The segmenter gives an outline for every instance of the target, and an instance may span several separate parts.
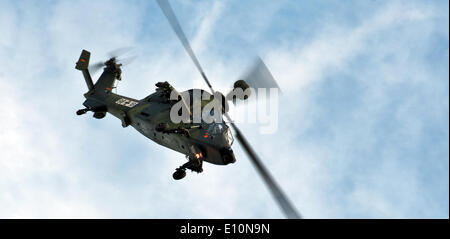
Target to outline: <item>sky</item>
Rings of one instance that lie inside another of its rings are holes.
[[[278,101],[278,130],[271,134],[260,134],[260,123],[243,123],[239,126],[297,209],[306,218],[449,218],[449,1],[382,0],[250,1],[171,1],[172,5],[204,69],[215,89],[226,91],[244,71],[256,54],[263,59],[283,91]],[[158,6],[154,1],[62,1],[0,0],[0,101],[0,218],[283,218],[283,215],[237,142],[233,146],[238,162],[227,166],[204,164],[203,174],[190,173],[181,181],[172,180],[173,170],[185,162],[183,155],[160,146],[141,135],[131,127],[121,128],[121,121],[109,115],[100,121],[88,115],[76,116],[75,112],[82,107],[83,95],[87,90],[82,74],[73,68],[83,48],[91,51],[91,63],[107,59],[109,51],[123,47],[132,47],[137,57],[131,64],[124,66],[118,93],[140,100],[153,92],[157,81],[168,81],[178,89],[207,88]]]

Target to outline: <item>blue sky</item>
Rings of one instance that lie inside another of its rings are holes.
[[[241,124],[241,128],[299,211],[307,218],[449,218],[449,1],[255,1],[170,1],[206,73],[217,89],[225,90],[236,80],[256,54],[260,55],[279,83],[284,93],[280,98],[278,131],[269,135],[258,134],[259,124]],[[93,62],[105,59],[107,52],[122,47],[132,46],[139,58],[125,67],[118,93],[140,99],[152,93],[155,82],[167,80],[180,90],[196,87],[207,88],[155,2],[149,1],[81,1],[76,4],[69,1],[0,1],[0,56],[0,84],[2,105],[0,109],[0,218],[283,218],[282,214],[238,144],[234,148],[238,161],[226,167],[205,165],[203,174],[190,174],[180,183],[171,178],[172,171],[184,162],[184,156],[152,143],[130,127],[123,129],[119,120],[109,116],[99,121],[87,115],[77,117],[74,112],[80,108],[86,88],[82,75],[73,68],[82,48],[91,50]]]

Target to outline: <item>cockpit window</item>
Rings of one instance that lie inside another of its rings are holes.
[[[219,135],[217,134],[222,134],[228,127],[222,123],[214,123],[212,124],[211,124],[208,130],[210,134]]]
[[[209,126],[208,130],[208,134],[212,136],[219,136],[223,137],[228,145],[231,146],[234,140],[230,129],[226,124],[222,123],[213,123]]]
[[[228,127],[226,130],[225,136],[228,144],[231,146],[234,140],[233,136],[232,135],[231,131]]]

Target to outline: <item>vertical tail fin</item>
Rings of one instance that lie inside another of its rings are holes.
[[[78,70],[82,71],[84,77],[89,90],[91,90],[95,87],[94,86],[92,79],[88,70],[90,56],[90,52],[85,50],[83,50],[77,63],[76,64],[75,68]]]

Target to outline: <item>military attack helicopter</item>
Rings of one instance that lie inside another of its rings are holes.
[[[192,89],[179,93],[169,82],[157,82],[155,92],[140,100],[113,93],[116,81],[121,81],[122,77],[121,63],[117,60],[117,56],[112,56],[109,60],[96,65],[103,68],[103,73],[94,84],[89,70],[90,52],[83,49],[75,68],[82,72],[88,88],[88,92],[84,94],[85,100],[83,104],[85,108],[78,110],[76,115],[82,115],[88,112],[93,112],[93,118],[102,119],[109,113],[121,120],[122,127],[131,126],[146,137],[163,146],[184,154],[188,161],[176,169],[172,176],[176,181],[186,177],[186,169],[199,173],[203,171],[202,164],[206,162],[218,165],[227,165],[237,161],[231,147],[234,141],[230,126],[234,129],[236,137],[267,185],[283,211],[288,218],[301,218],[278,186],[246,139],[228,115],[228,101],[247,100],[250,95],[248,88],[280,88],[261,59],[257,60],[255,64],[244,78],[235,82],[232,91],[225,96],[221,93],[214,90],[192,49],[168,1],[164,0],[157,0],[159,5],[170,24],[199,71],[209,88],[211,93],[201,89]],[[201,94],[200,106],[203,111],[208,104],[212,104],[211,115],[219,115],[220,119],[209,122],[202,120],[194,122],[192,113],[196,92]],[[178,115],[188,112],[183,121],[177,122],[171,121],[171,114],[175,105],[181,106]]]

